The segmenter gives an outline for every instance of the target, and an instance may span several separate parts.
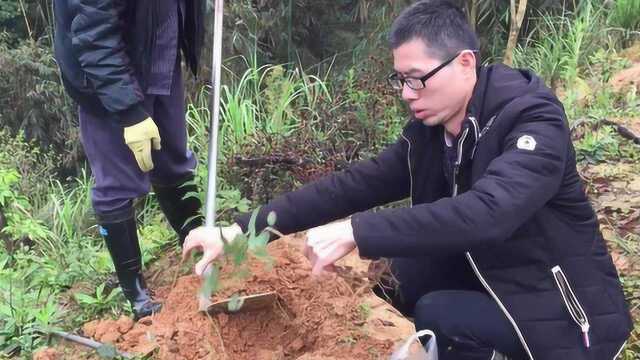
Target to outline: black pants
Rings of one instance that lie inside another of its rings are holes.
[[[373,290],[379,296],[389,301],[392,305],[406,316],[413,318],[416,330],[429,329],[435,332],[439,351],[439,360],[488,360],[492,358],[494,349],[514,360],[526,359],[526,354],[513,328],[507,318],[477,279],[464,256],[433,258],[391,258],[391,272],[399,284],[395,286],[387,281],[382,282],[386,286],[378,286]]]

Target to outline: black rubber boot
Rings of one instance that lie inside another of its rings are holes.
[[[191,230],[200,226],[203,224],[203,217],[201,213],[202,204],[200,200],[197,196],[198,192],[198,187],[194,184],[194,176],[190,176],[177,183],[169,186],[163,185],[153,184],[153,188],[161,208],[168,221],[177,234],[180,246],[182,246],[186,237]]]
[[[142,274],[142,265],[141,254],[137,236],[135,218],[132,210],[128,210],[131,214],[123,219],[110,218],[108,222],[98,216],[100,223],[100,233],[104,238],[115,267],[120,286],[125,296],[131,305],[135,320],[148,316],[161,310],[162,304],[153,301],[149,295]]]

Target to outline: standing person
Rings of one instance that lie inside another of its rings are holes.
[[[569,360],[610,360],[618,356],[633,326],[614,264],[599,230],[598,221],[576,169],[576,159],[563,106],[542,80],[530,71],[513,69],[501,64],[481,66],[478,57],[478,41],[461,10],[445,0],[428,0],[415,2],[394,21],[389,38],[395,67],[388,84],[399,92],[412,114],[399,139],[372,160],[363,161],[273,200],[261,208],[256,223],[257,232],[267,226],[267,214],[273,210],[278,217],[277,230],[286,234],[308,229],[306,253],[316,274],[331,269],[331,265],[356,248],[363,258],[391,258],[391,271],[400,282],[397,287],[375,289],[404,314],[413,318],[417,330],[430,329],[436,333],[440,360],[504,359]],[[194,248],[205,251],[195,270],[199,274],[223,251],[222,238],[232,242],[236,234],[247,229],[249,215],[242,215],[231,228],[197,228],[188,235],[183,252],[185,256]],[[373,212],[368,209],[409,197],[412,206]],[[326,224],[351,215],[350,219]]]
[[[141,254],[137,236],[133,199],[146,194],[153,188],[161,208],[182,244],[189,231],[201,224],[199,199],[185,197],[186,193],[198,191],[193,183],[196,159],[187,146],[184,95],[181,70],[182,56],[195,76],[204,33],[204,0],[137,0],[133,1],[111,0],[55,0],[55,54],[66,90],[79,105],[81,140],[96,183],[92,189],[92,202],[102,235],[110,252],[123,293],[131,304],[135,320],[161,310],[161,304],[151,300],[142,275]]]

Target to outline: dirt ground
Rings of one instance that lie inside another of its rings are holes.
[[[217,292],[216,298],[224,298],[241,290],[241,296],[267,291],[275,291],[280,299],[269,308],[232,314],[218,313],[210,317],[198,311],[197,295],[201,285],[200,279],[191,275],[180,277],[172,289],[171,284],[156,288],[156,298],[164,303],[162,311],[154,316],[142,319],[136,323],[124,316],[117,320],[106,319],[96,320],[84,325],[83,335],[104,343],[115,344],[118,350],[136,354],[146,354],[155,359],[344,359],[387,359],[397,344],[414,332],[413,325],[370,291],[371,283],[367,276],[368,263],[354,254],[340,263],[343,271],[320,278],[310,277],[310,265],[298,247],[302,240],[291,237],[269,244],[269,253],[274,261],[272,267],[254,258],[250,263],[250,274],[241,275],[228,264],[222,267],[222,283],[227,285]],[[65,358],[43,353],[41,360]],[[166,281],[175,268],[163,273]]]

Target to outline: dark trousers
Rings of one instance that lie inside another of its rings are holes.
[[[107,217],[111,214],[127,213],[132,199],[149,193],[151,183],[161,185],[172,185],[192,174],[196,165],[196,158],[187,147],[187,132],[186,128],[184,94],[180,66],[177,61],[169,95],[145,95],[144,107],[158,127],[161,139],[161,150],[152,150],[154,169],[148,173],[142,172],[136,162],[133,154],[124,142],[123,128],[112,115],[99,116],[88,112],[81,107],[79,111],[81,136],[82,143],[90,165],[95,182],[91,195],[94,209],[98,217]]]
[[[473,272],[465,257],[461,256],[417,258],[391,258],[390,270],[397,285],[385,280],[383,286],[378,286],[373,290],[379,296],[389,301],[392,305],[406,316],[413,318],[416,330],[429,329],[435,332],[439,353],[439,360],[491,360],[495,349],[515,360],[526,359],[524,350],[512,326],[497,304],[486,291]]]

